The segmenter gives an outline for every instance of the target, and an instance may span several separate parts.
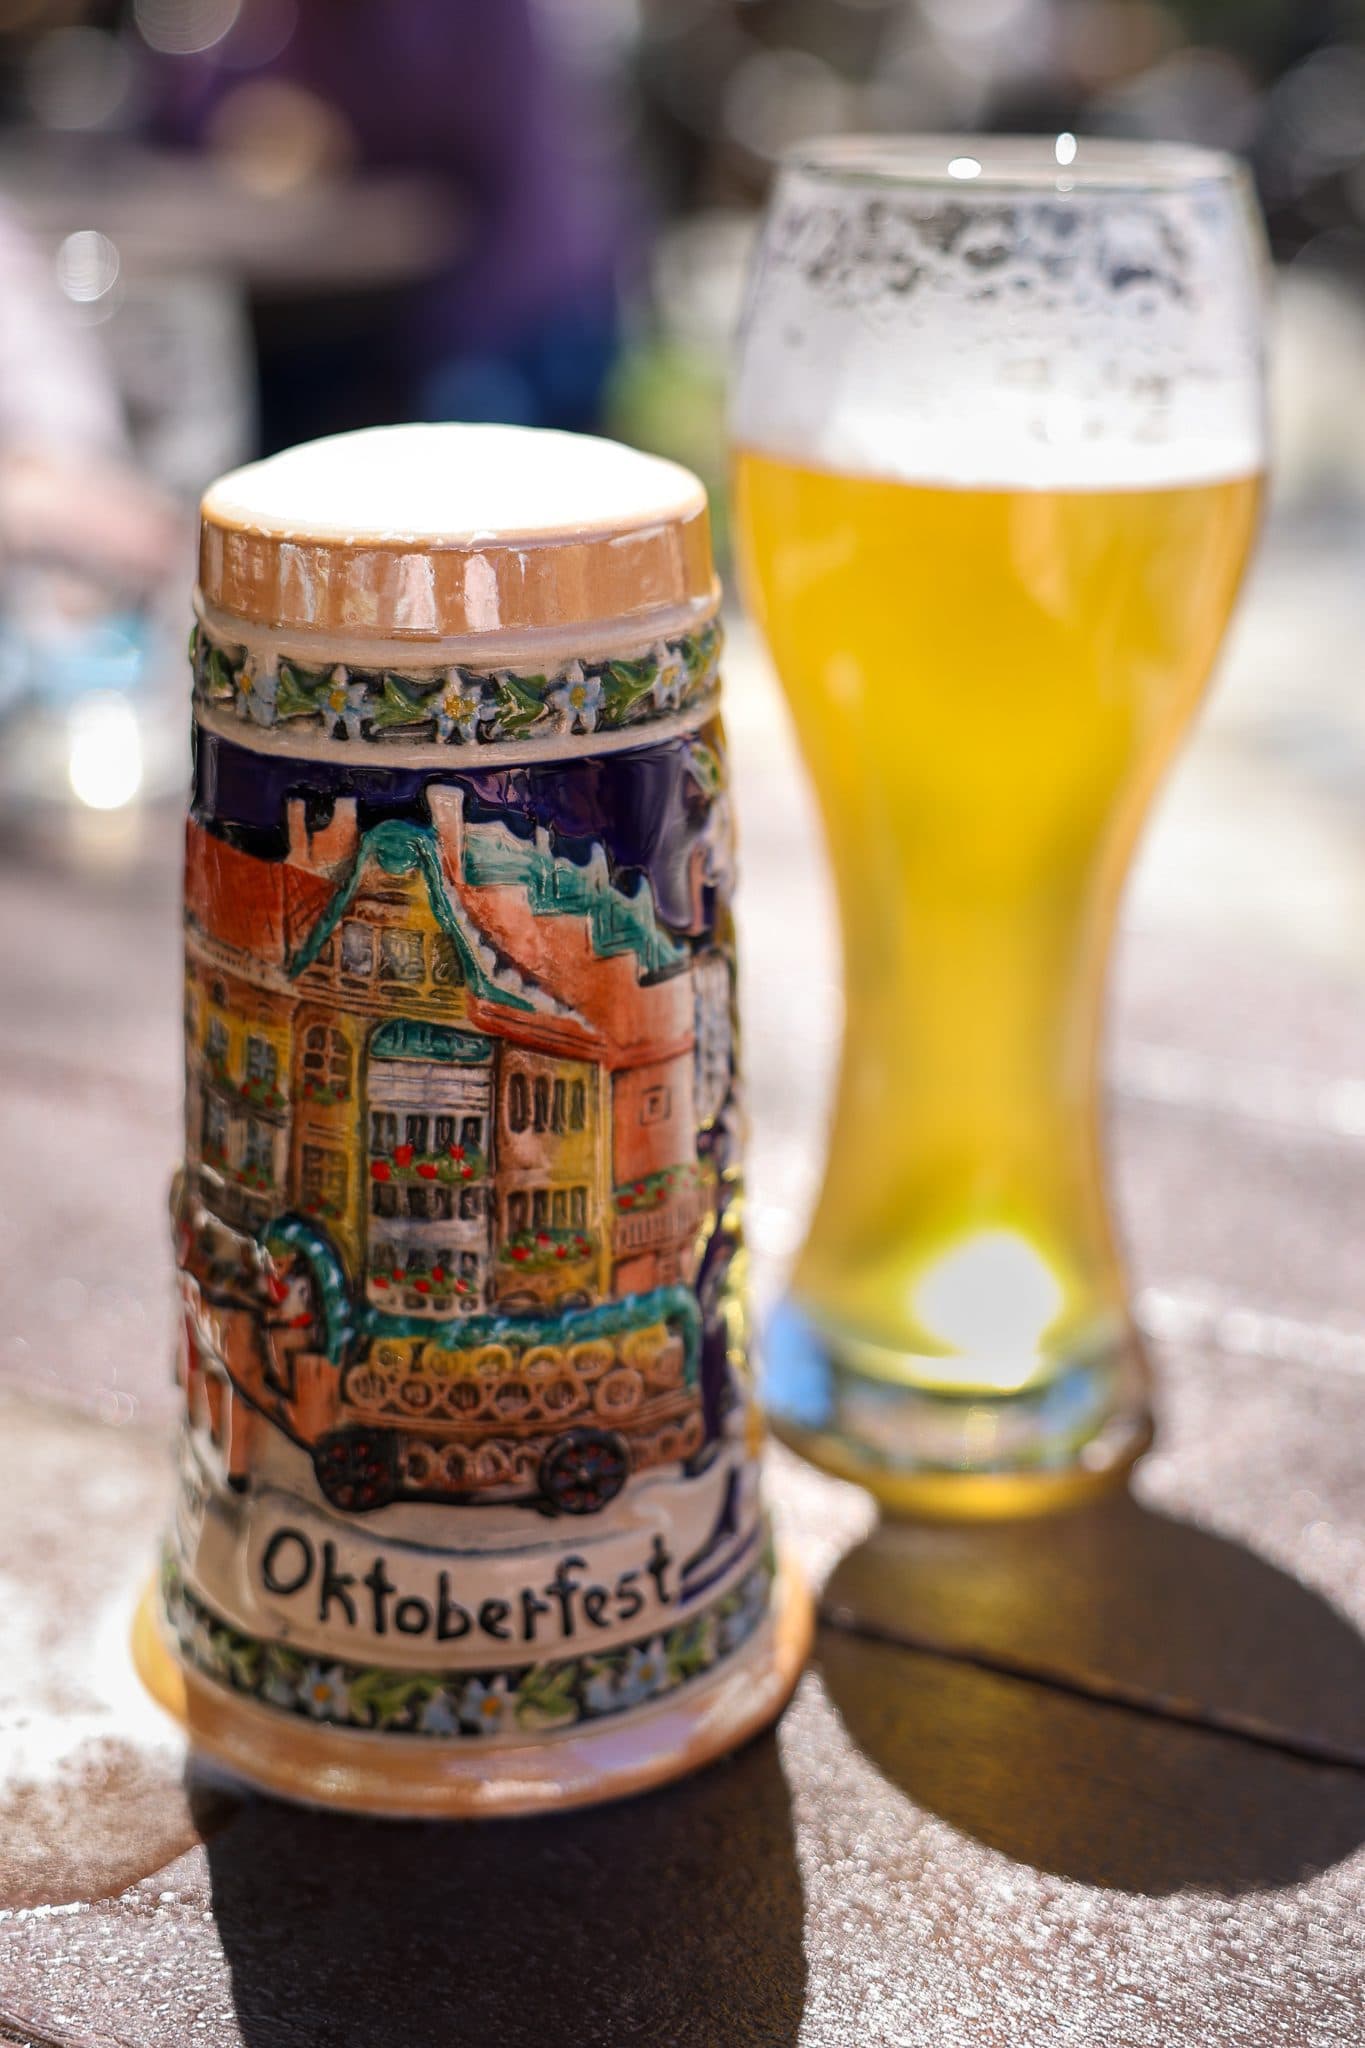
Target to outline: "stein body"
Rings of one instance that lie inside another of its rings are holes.
[[[156,1613],[139,1623],[143,1672],[212,1756],[274,1790],[375,1811],[498,1813],[614,1796],[703,1762],[775,1712],[794,1677],[805,1625],[802,1598],[776,1573],[759,1502],[744,1325],[729,811],[704,498],[687,473],[607,444],[499,429],[392,429],[309,446],[223,480],[206,498],[195,642],[195,777],[186,853],[186,1161],[175,1202],[185,1403],[180,1492]]]
[[[846,1035],[824,1187],[786,1309],[774,1324],[769,1397],[780,1429],[815,1456],[913,1509],[1001,1512],[1079,1493],[1128,1462],[1147,1436],[1144,1372],[1103,1187],[1096,1102],[1105,964],[1126,867],[1151,797],[1198,703],[1232,606],[1256,523],[1260,469],[1251,277],[1233,275],[1248,330],[1221,375],[1240,378],[1232,405],[1186,416],[1177,386],[1196,341],[1184,330],[1184,270],[1207,255],[1185,216],[1169,248],[1156,233],[1175,202],[1111,173],[1043,195],[1005,148],[1000,189],[940,196],[931,183],[897,188],[897,153],[872,147],[866,179],[849,149],[792,169],[779,191],[757,275],[735,416],[737,523],[747,588],[783,680],[825,821],[845,941]],[[1167,275],[1147,264],[1144,311],[1103,309],[1122,251],[1166,247]],[[1226,262],[1191,282],[1207,327]],[[1168,396],[1144,402],[1140,371]],[[1190,210],[1209,234],[1207,193]]]

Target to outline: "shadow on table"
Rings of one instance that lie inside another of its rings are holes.
[[[459,2042],[514,2044],[656,2042],[678,2048],[795,2042],[805,1995],[801,1892],[794,1856],[789,1800],[774,1739],[768,1734],[732,1758],[673,1788],[599,1810],[497,1824],[376,1822],[248,1799],[227,1819],[210,1812],[205,1830],[215,1921],[229,1965],[241,2036],[250,2048],[279,2048],[280,2042],[364,2042],[367,2048],[422,2048]],[[196,1796],[218,1799],[206,1783]]]
[[[1338,1861],[1365,1839],[1365,1641],[1328,1602],[1244,1547],[1149,1510],[1124,1494],[1083,1513],[1005,1525],[883,1527],[842,1561],[826,1590],[819,1656],[827,1689],[857,1744],[916,1803],[1019,1861],[1092,1884],[1160,1895],[1189,1885],[1227,1893],[1289,1884]]]

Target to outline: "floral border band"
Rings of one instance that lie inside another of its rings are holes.
[[[242,1632],[218,1617],[189,1589],[172,1558],[162,1564],[163,1613],[183,1659],[203,1676],[269,1707],[331,1725],[387,1734],[449,1739],[544,1733],[643,1706],[710,1672],[748,1639],[766,1615],[775,1562],[770,1549],[742,1580],[711,1606],[653,1636],[603,1652],[493,1672],[413,1672],[306,1654]]]
[[[213,710],[231,709],[244,721],[263,729],[306,726],[331,741],[431,743],[460,748],[627,730],[677,718],[707,705],[717,690],[721,630],[713,620],[696,633],[656,644],[640,658],[585,662],[575,659],[544,673],[487,672],[454,666],[407,672],[357,669],[341,664],[310,666],[282,657],[263,657],[245,648],[219,643],[200,622],[192,629],[189,648],[196,705]]]

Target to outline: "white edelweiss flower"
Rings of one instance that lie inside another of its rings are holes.
[[[330,723],[340,721],[349,740],[359,736],[361,720],[367,708],[367,693],[364,684],[350,682],[348,668],[339,664],[334,670],[323,692],[321,703]]]
[[[667,1658],[662,1638],[658,1637],[649,1643],[631,1648],[620,1676],[619,1699],[622,1704],[633,1705],[665,1689],[671,1683]]]
[[[652,688],[653,700],[660,709],[677,710],[688,680],[686,666],[675,649],[661,641],[655,644],[652,654],[657,666],[657,673]]]
[[[420,1728],[424,1733],[436,1735],[453,1735],[459,1727],[459,1718],[454,1704],[448,1692],[440,1690],[426,1700],[420,1709],[418,1719]]]
[[[439,737],[448,739],[454,734],[461,742],[470,742],[476,735],[478,725],[487,715],[479,686],[464,676],[459,669],[452,667],[446,671],[446,683],[436,698],[435,717]]]
[[[314,1660],[306,1667],[298,1686],[298,1700],[314,1718],[335,1720],[349,1718],[349,1699],[344,1669],[339,1665],[324,1667]]]
[[[465,1727],[479,1733],[490,1734],[497,1732],[512,1709],[507,1677],[500,1675],[487,1684],[476,1678],[469,1680],[466,1685],[460,1711],[460,1720]]]
[[[555,712],[558,729],[562,732],[590,733],[596,728],[598,713],[603,701],[603,689],[600,677],[586,675],[580,662],[574,660],[565,671],[560,685],[548,693],[547,702]]]
[[[235,677],[235,703],[238,716],[268,727],[274,723],[278,685],[278,679],[273,658],[261,663],[254,654],[247,654]]]

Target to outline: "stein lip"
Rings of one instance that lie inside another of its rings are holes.
[[[718,598],[710,545],[706,491],[698,478],[678,463],[596,437],[492,424],[451,422],[376,427],[307,443],[231,472],[210,486],[201,503],[199,586],[200,603],[230,637],[235,626],[383,642],[439,644],[495,635],[504,652],[511,636],[599,633],[616,620],[632,633],[715,608]]]
[[[925,189],[962,194],[996,191],[1151,193],[1234,183],[1244,174],[1240,160],[1222,151],[1181,143],[1082,136],[1061,134],[1011,135],[978,134],[842,135],[796,145],[782,156],[782,169],[833,183]]]

